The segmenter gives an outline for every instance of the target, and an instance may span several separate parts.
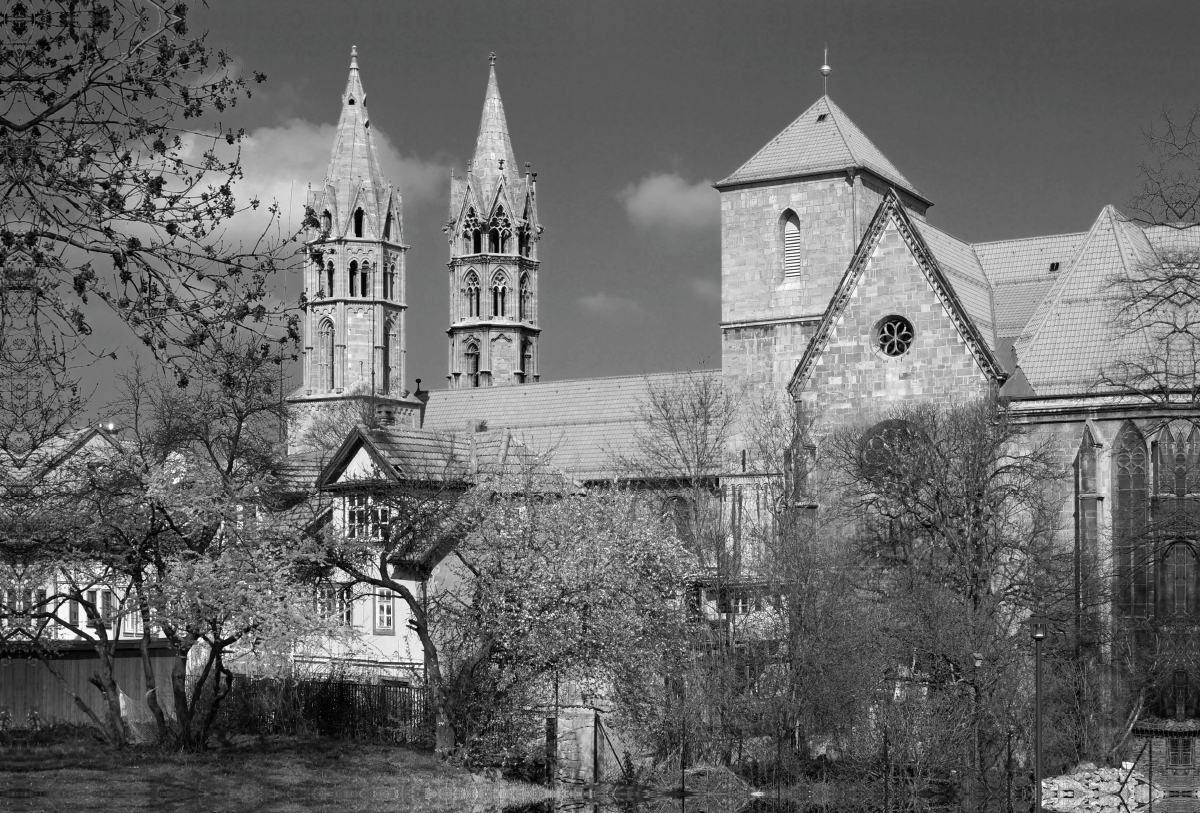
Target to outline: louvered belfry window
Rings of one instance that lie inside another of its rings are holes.
[[[802,256],[802,248],[799,221],[794,213],[789,212],[786,216],[784,223],[784,271],[786,276],[799,275],[802,270],[801,260]]]

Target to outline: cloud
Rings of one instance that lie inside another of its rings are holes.
[[[701,299],[713,301],[719,301],[721,296],[721,290],[720,281],[708,278],[695,277],[690,279],[687,283],[694,295]]]
[[[640,318],[646,315],[646,309],[636,300],[604,293],[598,293],[578,298],[579,304],[588,312],[603,318],[618,320]]]
[[[718,223],[719,217],[719,195],[707,179],[691,185],[676,173],[665,174],[659,173],[647,176],[637,183],[627,186],[619,195],[631,222],[640,227],[695,231],[709,229]]]
[[[237,231],[244,235],[266,224],[265,209],[273,199],[280,204],[283,226],[297,228],[301,219],[309,183],[318,188],[325,175],[337,127],[332,124],[316,124],[300,119],[293,119],[280,126],[259,128],[249,133],[242,141],[242,163],[244,178],[235,185],[235,192],[240,204],[256,196],[261,202],[260,211],[245,224],[238,224]],[[449,166],[401,154],[383,131],[373,127],[372,132],[384,178],[399,185],[406,215],[432,205],[444,207],[449,193]]]

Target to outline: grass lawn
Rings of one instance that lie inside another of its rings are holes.
[[[200,754],[173,755],[136,747],[118,754],[79,745],[0,752],[0,811],[95,811],[144,810],[207,813],[218,811],[256,812],[386,810],[438,813],[455,810],[464,813],[531,803],[553,795],[549,788],[504,780],[490,781],[438,759],[430,753],[406,749],[332,742],[291,740]]]

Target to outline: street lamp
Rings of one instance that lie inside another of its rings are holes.
[[[1042,645],[1047,633],[1047,618],[1034,616],[1029,618],[1031,638],[1034,642],[1035,656],[1035,717],[1034,740],[1034,804],[1033,813],[1041,813],[1042,791],[1042,744],[1041,740],[1042,726],[1042,706],[1041,665]]]

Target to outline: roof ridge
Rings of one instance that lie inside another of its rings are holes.
[[[703,375],[708,374],[721,374],[722,370],[718,368],[701,368],[692,370],[664,371],[648,373],[569,379],[558,379],[550,381],[539,381],[519,385],[482,388],[428,390],[429,394],[466,392],[471,393],[485,393],[529,390],[540,387],[570,384],[579,384],[593,382],[652,378],[658,376],[669,376],[689,374]]]
[[[1087,234],[1090,229],[1077,232],[1055,233],[1025,237],[1007,238],[998,240],[984,241],[978,241],[969,244],[973,246],[988,246],[1006,243],[1039,240],[1043,240],[1060,237],[1063,238]]]

